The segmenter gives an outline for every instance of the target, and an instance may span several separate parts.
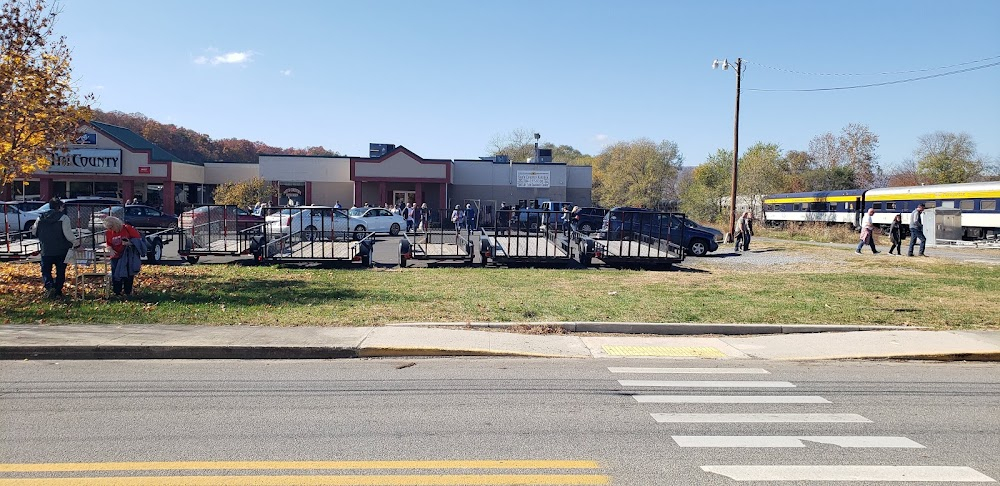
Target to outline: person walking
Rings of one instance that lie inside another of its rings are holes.
[[[112,271],[112,287],[113,293],[118,296],[123,294],[127,296],[132,295],[134,283],[134,276],[139,273],[141,265],[141,254],[139,250],[140,246],[144,246],[140,235],[136,229],[130,225],[124,224],[122,220],[113,216],[109,216],[104,219],[105,233],[105,241],[110,250],[110,259]]]
[[[912,257],[916,240],[920,239],[919,252],[919,256],[925,256],[925,250],[926,238],[923,232],[922,214],[925,208],[925,203],[920,203],[910,216],[909,227],[911,236],[908,251],[908,256]]]
[[[419,231],[423,231],[425,232],[429,229],[430,221],[430,212],[428,204],[425,201],[420,208],[420,215],[418,227]]]
[[[901,214],[896,214],[891,224],[889,231],[892,245],[889,251],[890,255],[892,255],[895,249],[896,254],[901,256],[902,225],[901,220]]]
[[[753,217],[751,211],[745,211],[736,223],[734,242],[735,243],[734,252],[739,253],[742,246],[742,251],[749,251],[749,246],[751,237],[753,234],[752,221]]]
[[[869,245],[873,254],[878,254],[874,241],[874,233],[875,229],[872,218],[875,212],[875,208],[869,208],[862,221],[860,233],[860,240],[856,248],[856,254],[861,254],[861,250],[865,244]]]
[[[414,215],[416,208],[414,203],[410,203],[406,207],[403,215],[406,221],[406,231],[409,232],[414,228]]]
[[[462,228],[464,220],[464,213],[462,210],[460,205],[456,205],[451,215],[451,220],[455,227],[456,231],[458,231]]]
[[[470,204],[472,203],[467,203],[465,213],[465,219],[468,229],[474,231],[477,229],[476,216],[476,212],[475,208]]]
[[[64,205],[60,198],[52,198],[49,202],[50,210],[43,213],[38,219],[32,229],[39,242],[41,256],[40,267],[45,297],[51,299],[61,298],[65,280],[67,255],[71,249],[77,246],[70,219],[64,212]],[[53,278],[53,266],[56,271]]]

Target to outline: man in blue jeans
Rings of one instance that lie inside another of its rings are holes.
[[[76,239],[72,231],[71,222],[68,216],[63,212],[64,206],[63,202],[57,198],[53,198],[49,203],[50,210],[42,214],[37,221],[33,230],[38,239],[41,252],[41,269],[45,298],[56,299],[62,296],[62,290],[65,279],[67,254],[75,245]],[[51,274],[54,266],[55,270],[55,277]]]
[[[920,203],[910,216],[909,228],[911,235],[908,251],[908,256],[912,257],[916,240],[919,238],[920,242],[919,251],[919,256],[927,256],[924,254],[925,248],[926,238],[923,233],[922,213],[925,208],[925,204]]]

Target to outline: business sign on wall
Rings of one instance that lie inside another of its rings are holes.
[[[525,171],[519,170],[517,173],[517,187],[522,188],[550,188],[550,171]]]
[[[49,156],[51,164],[48,169],[48,173],[78,173],[101,174],[122,174],[122,155],[121,150],[113,149],[71,149],[73,150],[53,152]]]

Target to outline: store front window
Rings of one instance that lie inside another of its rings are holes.
[[[283,182],[279,184],[279,193],[278,204],[282,206],[297,206],[305,204],[305,183],[291,182]]]

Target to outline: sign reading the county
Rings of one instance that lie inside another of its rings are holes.
[[[121,150],[111,149],[74,149],[67,151],[60,151],[49,154],[51,164],[48,169],[48,173],[81,173],[104,174],[122,174],[122,157]]]
[[[517,171],[517,187],[522,188],[550,188],[550,171]]]

